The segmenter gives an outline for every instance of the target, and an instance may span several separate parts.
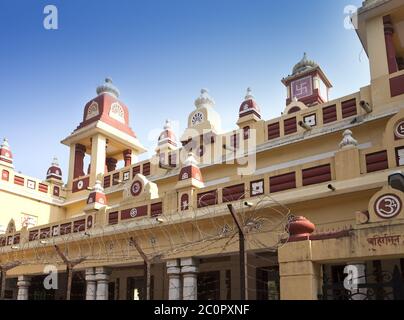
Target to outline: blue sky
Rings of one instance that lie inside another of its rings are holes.
[[[362,0],[281,0],[150,0],[146,1],[128,0],[101,1],[97,0],[66,0],[60,1],[0,0],[0,70],[1,116],[0,137],[8,137],[14,155],[16,170],[43,179],[54,154],[59,157],[66,178],[69,149],[59,143],[81,122],[84,104],[95,96],[95,88],[109,75],[121,92],[121,100],[129,106],[131,125],[143,144],[153,151],[156,141],[150,138],[150,131],[159,132],[167,118],[178,121],[182,130],[186,125],[188,115],[194,108],[193,103],[201,88],[208,88],[222,117],[223,129],[230,130],[236,127],[238,109],[248,86],[252,87],[265,119],[279,116],[285,106],[285,89],[280,80],[291,73],[294,64],[300,60],[304,51],[322,66],[334,86],[330,98],[336,98],[356,91],[369,83],[368,61],[355,32],[344,28],[344,7],[350,4],[360,6]],[[46,4],[56,5],[59,12],[59,30],[46,30],[43,26],[43,10]]]

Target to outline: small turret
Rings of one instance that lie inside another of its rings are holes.
[[[0,164],[10,167],[13,167],[13,156],[7,139],[5,137],[0,147]]]

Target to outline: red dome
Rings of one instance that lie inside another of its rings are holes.
[[[9,164],[12,164],[13,162],[13,156],[7,140],[6,137],[3,141],[3,142],[0,147],[0,161],[5,162]]]
[[[163,130],[158,139],[158,145],[162,145],[163,144],[168,143],[174,146],[177,146],[176,141],[176,137],[174,132],[171,127],[169,120],[167,120]]]
[[[59,160],[55,157],[52,163],[47,172],[46,180],[47,179],[53,179],[62,180],[62,171],[59,165],[58,161]]]
[[[247,90],[247,94],[244,100],[239,109],[239,116],[240,118],[247,115],[251,114],[255,114],[258,118],[261,118],[261,112],[259,107],[251,93],[251,89],[249,87]]]

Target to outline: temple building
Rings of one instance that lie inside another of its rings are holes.
[[[346,96],[330,99],[331,82],[323,68],[306,54],[281,81],[287,91],[282,116],[269,120],[263,119],[258,94],[249,87],[233,110],[239,118],[232,131],[224,133],[214,99],[206,89],[202,89],[189,113],[187,128],[178,135],[169,121],[163,124],[152,156],[146,160],[138,160],[146,151],[130,124],[129,107],[121,100],[118,89],[109,78],[96,89],[96,95],[84,105],[82,120],[62,142],[70,150],[69,167],[62,171],[56,158],[51,161],[43,179],[26,176],[14,170],[13,141],[4,139],[0,148],[0,243],[1,299],[140,300],[144,299],[205,300],[257,299],[261,300],[316,299],[404,299],[404,4],[402,0],[366,0],[358,12],[358,35],[370,62],[370,84]]]

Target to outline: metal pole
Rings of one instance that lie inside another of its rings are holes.
[[[72,281],[73,269],[71,265],[69,263],[67,266],[67,287],[66,296],[66,300],[70,300],[71,298],[71,291]]]
[[[246,269],[246,261],[245,242],[245,238],[244,231],[242,225],[242,224],[239,218],[236,214],[234,208],[232,204],[228,204],[228,208],[232,216],[232,217],[236,224],[239,231],[239,249],[240,271],[240,299],[243,300],[247,300],[248,298],[247,274]]]
[[[4,300],[5,296],[6,282],[6,272],[5,270],[1,268],[1,285],[0,300]]]
[[[145,286],[146,300],[151,300],[151,263],[144,251],[143,251],[136,238],[132,238],[132,242],[138,252],[144,261],[144,268]]]

